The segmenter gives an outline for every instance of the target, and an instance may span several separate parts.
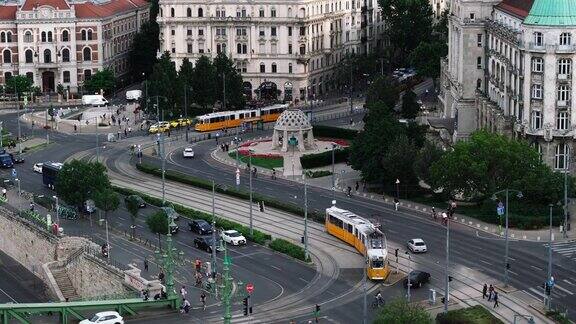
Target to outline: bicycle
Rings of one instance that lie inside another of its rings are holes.
[[[385,305],[385,303],[384,299],[374,298],[373,302],[372,300],[372,306],[371,304],[372,309],[376,309]]]

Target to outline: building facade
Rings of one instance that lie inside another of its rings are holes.
[[[453,0],[450,10],[449,31],[449,55],[442,63],[440,99],[443,104],[443,117],[454,121],[454,131],[450,136],[452,140],[466,139],[473,130],[485,129],[528,140],[541,154],[544,161],[556,170],[573,169],[569,164],[570,153],[575,137],[576,114],[572,114],[572,100],[574,93],[573,63],[576,58],[576,12],[569,1],[549,0],[527,0],[481,1]]]
[[[382,33],[383,25],[376,0],[307,0],[235,1],[227,0],[216,2],[204,0],[160,0],[160,11],[157,19],[160,26],[160,52],[169,51],[178,69],[183,59],[188,58],[193,63],[203,55],[213,58],[220,52],[224,52],[234,60],[237,69],[243,76],[246,93],[253,97],[265,97],[269,96],[288,101],[300,101],[320,95],[334,88],[335,78],[334,67],[349,54],[372,52],[377,44],[377,35]]]
[[[114,71],[116,77],[120,77],[128,71],[128,54],[134,33],[138,32],[142,23],[149,19],[149,4],[144,0],[115,0],[94,2],[86,1],[44,0],[28,0],[23,3],[6,3],[0,6],[0,45],[1,63],[0,84],[4,84],[7,79],[15,75],[26,75],[45,93],[55,92],[59,84],[73,93],[77,92],[85,80],[99,70],[109,68]]]

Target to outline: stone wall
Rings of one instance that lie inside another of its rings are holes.
[[[124,283],[124,272],[109,265],[103,261],[96,257],[85,252],[83,255],[66,265],[66,271],[78,295],[84,298],[88,298],[100,296],[123,295],[128,293],[133,290],[127,287]]]

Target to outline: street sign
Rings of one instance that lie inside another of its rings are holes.
[[[250,295],[254,290],[254,285],[251,283],[247,283],[246,286],[246,290]]]
[[[504,215],[505,211],[505,208],[503,203],[501,202],[500,201],[497,207],[497,214],[500,216]]]
[[[240,170],[238,169],[236,169],[236,184],[237,186],[240,185]]]
[[[12,169],[12,177],[16,178],[17,177],[17,173],[16,169]]]

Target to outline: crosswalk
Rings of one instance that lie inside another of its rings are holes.
[[[576,281],[572,281],[564,279],[556,282],[552,290],[552,298],[555,299],[570,298],[574,298],[576,293]],[[528,288],[523,291],[538,300],[543,300],[545,296],[545,291],[543,285]]]
[[[576,261],[576,241],[572,241],[568,242],[560,242],[552,243],[552,251],[561,255],[569,259]],[[547,248],[548,248],[549,244],[547,243],[543,245]]]

